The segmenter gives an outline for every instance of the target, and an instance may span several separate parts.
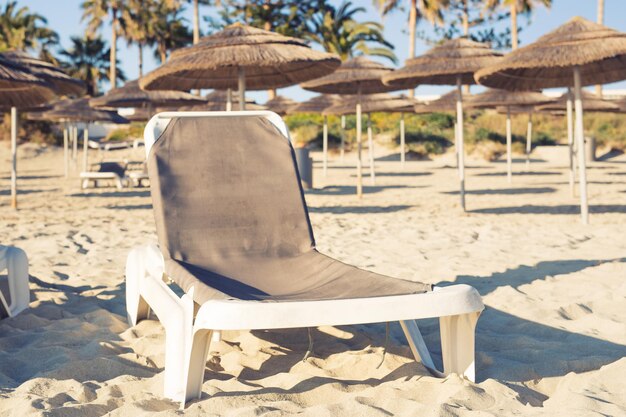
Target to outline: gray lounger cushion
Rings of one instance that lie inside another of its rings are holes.
[[[186,117],[173,119],[151,149],[148,161],[148,166],[158,238],[165,261],[166,273],[187,292],[193,285],[195,302],[228,298],[271,301],[336,299],[419,293],[431,290],[431,285],[397,279],[358,269],[317,252],[291,145],[267,119],[257,116],[234,119],[230,117]]]

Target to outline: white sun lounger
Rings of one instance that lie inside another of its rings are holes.
[[[28,266],[28,260],[24,251],[15,247],[0,245],[0,274],[6,270],[6,278],[0,276],[0,318],[7,317],[13,317],[28,307],[30,300]]]
[[[125,171],[127,161],[105,161],[91,165],[100,167],[102,164],[111,163],[119,163],[121,168],[119,173],[117,170],[91,171],[84,171],[79,174],[79,177],[81,181],[81,188],[84,189],[89,188],[90,184],[93,184],[94,188],[97,188],[100,182],[105,181],[113,183],[117,189],[123,189],[126,181],[125,175],[123,175],[123,171]]]
[[[164,396],[184,404],[188,401],[200,398],[207,355],[211,340],[225,330],[275,329],[358,324],[399,321],[415,358],[433,374],[439,376],[455,373],[475,381],[474,349],[475,325],[484,306],[476,290],[466,285],[454,285],[416,293],[386,293],[382,290],[371,296],[359,296],[358,291],[367,292],[368,288],[357,290],[354,297],[350,295],[352,281],[342,281],[337,288],[347,294],[344,298],[333,296],[311,297],[289,294],[281,299],[245,299],[228,295],[198,279],[176,281],[186,292],[181,298],[165,283],[171,279],[178,280],[177,273],[167,273],[175,264],[188,265],[173,258],[180,257],[186,261],[189,254],[180,253],[169,239],[170,233],[183,234],[189,230],[162,231],[160,204],[165,212],[185,217],[181,211],[187,200],[182,200],[182,206],[172,207],[163,202],[167,198],[180,198],[185,189],[178,176],[172,182],[168,177],[162,178],[156,166],[165,160],[161,154],[151,166],[151,152],[172,151],[174,155],[188,155],[189,149],[183,146],[195,146],[212,141],[222,141],[236,147],[231,138],[220,135],[231,130],[207,129],[203,123],[213,120],[227,126],[261,125],[264,132],[249,131],[246,135],[251,141],[241,145],[254,144],[263,134],[276,142],[276,149],[268,150],[268,156],[282,152],[293,157],[287,127],[278,115],[267,112],[180,112],[162,113],[153,117],[146,126],[145,138],[159,238],[162,246],[148,245],[133,249],[128,256],[126,268],[126,302],[129,324],[134,325],[154,311],[166,330]],[[425,285],[391,278],[356,269],[328,258],[316,251],[314,246],[301,254],[345,271],[365,281],[354,280],[355,290],[359,282],[374,283],[382,282],[407,287]],[[439,317],[443,362],[443,371],[437,370],[415,320]],[[179,126],[198,122],[202,125],[199,131],[204,136],[193,144],[178,146],[193,141],[193,135],[185,135],[184,141],[155,145],[172,138],[174,128],[168,130],[166,139],[164,132],[170,123]],[[304,203],[294,161],[287,160],[287,165],[292,164],[287,176],[278,171],[276,178],[287,178],[288,186],[281,193],[296,191],[302,198],[299,204]],[[219,180],[208,178],[202,183],[202,176],[189,167],[188,180],[201,192],[188,198],[192,202]],[[203,206],[199,214],[207,213],[216,235],[224,232],[224,222],[210,217],[218,208]],[[216,158],[220,173],[226,161],[233,154],[229,151]],[[199,245],[212,245],[211,236],[195,236]],[[301,269],[284,281],[287,287],[301,272],[304,277],[307,271]],[[224,259],[231,247],[222,245],[217,259]],[[228,285],[231,281],[221,270],[217,277]],[[316,278],[315,274],[308,277],[307,285],[311,286]],[[270,246],[273,236],[269,236],[261,242]],[[253,270],[252,274],[264,275],[260,263],[258,271]],[[272,168],[268,164],[267,171],[258,174],[269,176]],[[236,168],[227,178],[238,175]],[[322,287],[332,286],[334,282],[325,282]],[[176,184],[175,189],[167,188],[169,183]],[[245,240],[246,250],[252,244]],[[275,184],[270,181],[269,186],[272,191]],[[185,236],[182,240],[187,244],[190,240]],[[223,198],[214,200],[218,206]]]

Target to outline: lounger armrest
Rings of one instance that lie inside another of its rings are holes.
[[[218,330],[243,330],[312,327],[328,325],[329,326],[387,322],[459,315],[483,311],[484,305],[478,292],[470,285],[461,284],[445,287],[439,287],[431,292],[416,294],[333,300],[271,302],[231,300],[215,300],[204,303],[199,309],[194,327]]]

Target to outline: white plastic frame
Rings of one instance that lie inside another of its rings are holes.
[[[165,328],[166,336],[164,395],[184,405],[189,400],[200,398],[207,355],[213,334],[225,330],[273,329],[374,323],[399,321],[415,358],[437,377],[455,372],[475,381],[474,349],[474,331],[479,316],[484,307],[481,298],[476,290],[466,285],[456,285],[440,288],[428,293],[364,298],[312,301],[265,302],[234,300],[210,300],[196,309],[193,300],[194,287],[182,297],[178,297],[165,283],[163,255],[155,244],[134,248],[128,256],[126,268],[126,300],[129,323],[134,326],[138,321],[147,318],[151,309],[156,313]],[[226,116],[230,117],[263,116],[273,123],[288,141],[288,130],[279,115],[269,111],[245,112],[172,112],[157,114],[146,125],[145,142],[147,154],[172,117],[203,117]],[[444,371],[437,371],[415,321],[415,319],[439,317]]]
[[[0,306],[7,312],[9,317],[13,317],[28,307],[30,302],[29,280],[28,267],[28,259],[26,253],[21,249],[16,247],[0,245],[0,272],[7,271],[8,282],[10,301],[6,300],[0,292]]]

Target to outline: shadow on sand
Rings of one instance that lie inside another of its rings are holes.
[[[541,171],[518,171],[511,174],[514,176],[559,176],[563,174],[559,172]],[[496,172],[482,173],[474,174],[474,176],[503,176],[501,177],[507,176],[507,172],[502,172],[498,171],[500,172]]]
[[[19,189],[19,187],[18,186],[17,193],[19,195],[23,195],[40,193],[45,192],[55,192],[60,190],[58,189]],[[2,189],[4,190],[0,190],[0,196],[7,196],[11,195],[11,190],[9,189]]]
[[[557,206],[537,205],[525,205],[523,206],[517,206],[490,208],[470,210],[468,212],[472,213],[487,214],[538,214],[561,215],[580,215],[580,205],[561,205]],[[626,213],[626,205],[589,205],[589,212],[597,214],[618,213]]]
[[[526,188],[517,188],[495,189],[466,190],[464,194],[483,195],[505,195],[528,194],[543,194],[556,192],[556,188],[546,187],[537,187],[533,188],[530,187]],[[453,195],[458,195],[460,191],[449,191],[440,193],[444,194]]]
[[[305,194],[322,195],[356,195],[356,186],[333,185],[318,189],[313,189],[305,190]],[[377,186],[371,186],[363,185],[363,194],[372,194],[391,189],[408,189],[425,188],[425,186],[411,186],[399,185]]]
[[[69,197],[110,197],[114,198],[129,197],[150,197],[150,190],[140,190],[142,191],[134,190],[129,190],[127,191],[112,191],[94,192],[94,191],[74,193],[69,195]]]
[[[394,205],[390,206],[336,206],[308,207],[309,213],[320,213],[343,214],[363,214],[386,213],[391,213],[409,209],[414,206],[406,205]]]
[[[105,206],[105,208],[115,210],[150,210],[153,208],[152,204],[140,204],[136,205],[109,205]]]

